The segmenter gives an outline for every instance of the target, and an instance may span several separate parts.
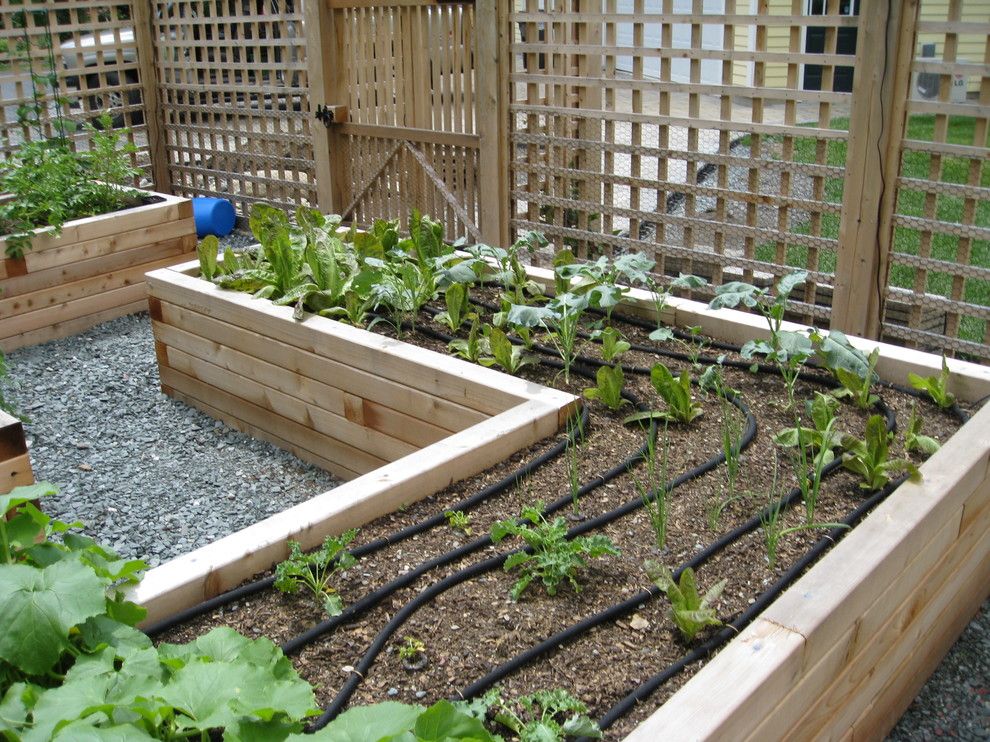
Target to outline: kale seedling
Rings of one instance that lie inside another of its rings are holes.
[[[688,567],[681,574],[679,582],[675,581],[669,569],[655,562],[646,562],[646,570],[649,577],[667,596],[671,604],[671,617],[687,643],[692,642],[699,631],[706,626],[722,626],[712,605],[719,597],[727,584],[727,578],[716,583],[703,597],[699,594],[693,569]]]
[[[912,387],[920,391],[927,392],[932,400],[940,407],[946,409],[954,405],[955,397],[948,390],[949,371],[946,359],[943,354],[941,373],[937,376],[922,377],[913,373],[908,373],[908,380]]]
[[[875,369],[879,359],[879,348],[875,349],[869,356],[853,346],[845,335],[839,331],[831,331],[825,338],[814,332],[811,338],[818,343],[817,354],[842,387],[831,393],[837,398],[850,398],[857,407],[865,410],[873,406],[879,398],[871,393],[872,387],[879,379]]]
[[[500,689],[494,688],[484,695],[483,702],[493,716],[494,720],[513,732],[522,742],[561,742],[568,737],[601,738],[602,734],[598,726],[588,715],[588,707],[562,689],[540,691],[511,700],[504,699]]]
[[[893,435],[887,431],[885,418],[880,415],[873,415],[868,419],[864,441],[847,435],[843,440],[843,447],[847,450],[843,455],[843,466],[861,477],[860,488],[872,492],[880,489],[890,482],[892,475],[906,471],[912,481],[920,481],[921,475],[914,463],[907,459],[890,457],[889,444]]]
[[[343,609],[342,600],[330,583],[336,573],[347,569],[356,563],[355,558],[345,549],[357,535],[357,529],[352,529],[339,536],[327,536],[321,548],[309,554],[303,553],[298,542],[289,540],[290,557],[276,566],[274,587],[282,592],[294,594],[304,587],[310,591],[329,616],[339,615]]]
[[[599,401],[611,410],[616,411],[630,402],[621,396],[625,383],[625,378],[621,366],[616,366],[600,366],[596,373],[597,386],[585,389],[583,393],[586,398]]]
[[[616,556],[620,553],[609,538],[603,535],[567,537],[567,529],[564,517],[557,517],[551,522],[541,516],[544,504],[539,502],[534,506],[524,507],[521,513],[521,520],[530,522],[520,524],[513,520],[506,520],[495,523],[491,530],[492,543],[497,543],[507,536],[517,536],[523,539],[532,552],[520,551],[510,554],[502,566],[506,572],[520,566],[522,574],[511,590],[512,599],[517,600],[534,579],[540,579],[549,595],[555,596],[561,582],[568,581],[577,593],[581,591],[575,575],[587,566],[586,558],[596,558],[606,555]]]
[[[624,421],[625,424],[642,420],[657,419],[683,423],[689,423],[701,415],[703,411],[702,406],[693,399],[691,392],[691,381],[687,370],[682,371],[680,377],[675,379],[667,367],[659,363],[651,369],[651,382],[654,388],[667,404],[668,408],[664,411],[649,411],[636,413],[627,417]]]

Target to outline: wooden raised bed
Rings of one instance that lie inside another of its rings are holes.
[[[292,320],[292,307],[279,307],[241,293],[223,291],[196,277],[198,262],[148,273],[149,300],[163,390],[243,431],[267,440],[351,482],[149,572],[133,596],[149,609],[149,622],[224,591],[287,556],[286,538],[300,541],[305,549],[318,545],[327,533],[358,526],[481,471],[517,451],[557,431],[576,407],[576,397],[321,317]]]
[[[0,494],[8,493],[15,487],[32,484],[34,479],[21,421],[0,409]]]
[[[990,409],[983,409],[922,466],[923,482],[903,486],[835,547],[627,739],[799,739],[825,737],[878,738],[892,726],[990,590]],[[384,371],[383,389],[405,380],[400,362],[433,364],[419,384],[441,399],[440,379],[457,378],[451,401],[480,413],[484,404],[497,406],[498,393],[530,400],[352,482],[353,489],[341,488],[149,572],[132,597],[148,605],[154,619],[219,592],[280,559],[286,551],[281,539],[301,533],[306,544],[315,545],[325,533],[342,531],[466,475],[465,459],[477,464],[497,459],[507,447],[494,428],[499,418],[530,429],[531,440],[554,428],[570,401],[553,397],[548,405],[532,385],[498,373],[494,383],[501,391],[472,407],[463,385],[470,379],[490,379],[486,371],[418,349],[316,318],[293,323],[290,310],[219,290],[192,277],[193,265],[149,275],[156,329],[182,337],[165,326],[191,315],[234,324],[252,345],[239,345],[238,353],[265,345],[261,333],[273,329],[279,342],[295,349],[287,366],[302,374],[301,361],[321,356]],[[712,311],[700,303],[673,299],[663,318],[668,325],[701,327],[705,334],[734,343],[769,335],[762,318],[731,310]],[[936,374],[942,361],[936,356],[884,344],[854,340],[864,351],[880,347],[879,373],[888,381],[904,383],[908,373]],[[177,392],[176,382],[191,383],[185,398],[207,395],[209,387],[174,366],[177,361],[193,371],[192,349],[170,348],[166,339],[158,350],[166,385]],[[962,400],[978,400],[990,393],[990,368],[950,361],[952,391]],[[232,356],[224,335],[199,341],[225,374],[236,372],[229,359],[250,363],[244,355]],[[486,437],[490,446],[424,467],[424,453],[457,445],[463,453]],[[626,310],[646,315],[654,310],[647,294],[633,291]],[[234,400],[239,409],[261,408],[259,393],[274,406],[282,390],[256,389],[254,403]],[[539,427],[518,412],[539,405],[547,412]],[[408,489],[393,477],[411,471],[417,485]],[[333,326],[342,330],[315,340],[310,330]],[[532,277],[550,284],[552,274],[534,269]],[[360,392],[370,403],[375,392],[369,387]],[[252,365],[261,379],[267,367],[260,363]],[[243,428],[259,433],[248,420]]]
[[[122,211],[67,222],[58,237],[40,230],[22,259],[0,259],[0,348],[5,351],[75,334],[104,321],[146,308],[145,272],[186,260],[196,252],[196,237],[191,200],[149,192],[148,196],[162,200]],[[6,255],[6,241],[0,236],[0,258]]]

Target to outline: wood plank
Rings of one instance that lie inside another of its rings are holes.
[[[146,286],[142,283],[126,286],[75,301],[11,318],[9,327],[5,322],[4,332],[13,328],[13,333],[0,339],[0,346],[6,351],[26,345],[29,338],[34,338],[33,343],[66,336],[68,327],[84,328],[91,326],[85,322],[72,324],[77,319],[99,316],[110,318],[131,312],[133,305],[144,302],[146,298]]]
[[[129,590],[129,597],[149,609],[148,622],[153,622],[228,589],[287,556],[286,538],[300,541],[305,549],[317,546],[326,535],[357,527],[474,474],[558,430],[559,409],[533,399],[430,446],[216,542],[150,570],[140,584]]]
[[[226,411],[217,408],[179,390],[168,388],[163,390],[169,396],[191,407],[195,407],[217,420],[221,420],[232,428],[254,438],[268,442],[277,447],[290,452],[299,459],[319,467],[346,482],[356,478],[361,475],[338,463],[324,458],[292,442],[279,437],[269,431],[246,422]]]
[[[148,306],[147,299],[143,297],[128,304],[123,304],[72,319],[56,322],[41,328],[0,340],[0,347],[6,352],[19,348],[34,345],[77,334],[97,325],[113,319],[147,310]]]
[[[27,453],[22,421],[1,409],[0,410],[0,460],[5,460]]]
[[[29,316],[33,313],[60,305],[69,305],[83,298],[96,295],[126,286],[144,285],[144,274],[148,271],[174,264],[180,257],[177,251],[183,249],[182,244],[166,244],[166,256],[155,260],[145,262],[140,248],[126,258],[124,267],[81,279],[62,283],[46,288],[0,299],[0,337],[7,336],[7,327],[16,318]],[[140,261],[134,266],[134,260]]]
[[[531,396],[564,398],[569,396],[514,377],[508,376],[396,340],[377,335],[320,316],[310,316],[302,321],[292,320],[292,308],[255,300],[246,294],[223,291],[204,281],[181,274],[182,265],[172,269],[149,273],[147,278],[153,294],[163,301],[179,304],[238,326],[268,331],[283,341],[363,370],[367,370],[489,414],[497,413]]]
[[[0,494],[4,494],[19,486],[25,486],[35,482],[29,457],[26,453],[16,457],[0,461]]]
[[[474,149],[480,147],[480,139],[478,135],[405,127],[400,128],[382,125],[347,122],[333,127],[345,136],[361,136],[389,140],[411,141],[423,143],[450,145]]]
[[[174,327],[153,322],[153,329],[159,346],[164,350],[171,347],[235,373],[297,398],[304,402],[419,448],[442,438],[454,431],[373,402],[326,383],[224,345],[189,333]],[[463,421],[459,430],[484,418],[472,410],[471,422]],[[318,378],[333,380],[335,375],[327,362],[326,372]],[[168,365],[167,356],[159,356],[159,362]],[[273,357],[285,361],[279,354],[273,353]],[[367,386],[375,386],[370,378]]]
[[[210,386],[248,401],[262,409],[267,410],[349,446],[387,462],[394,461],[420,448],[385,435],[339,415],[257,382],[251,378],[231,371],[173,348],[166,348],[168,367],[185,374]]]
[[[158,339],[204,358],[212,346],[219,355],[225,346],[253,358],[263,358],[293,373],[316,380],[327,378],[335,380],[333,385],[345,392],[360,396],[384,407],[398,410],[421,420],[429,420],[443,430],[454,432],[485,419],[485,415],[475,410],[377,376],[373,373],[352,368],[336,361],[245,329],[231,326],[214,319],[166,303],[159,306],[163,322],[155,322],[152,327]]]
[[[163,389],[175,389],[194,399],[202,401],[256,427],[271,430],[273,434],[321,457],[356,472],[364,473],[378,468],[389,462],[315,431],[311,428],[284,417],[238,396],[221,390],[200,380],[171,368],[160,368],[160,376]]]

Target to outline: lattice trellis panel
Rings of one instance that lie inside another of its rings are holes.
[[[305,41],[300,0],[171,0],[154,3],[156,14],[154,20],[161,109],[167,142],[171,185],[176,194],[216,196],[231,199],[241,214],[248,214],[253,203],[264,202],[292,210],[299,204],[315,205],[315,187]]]
[[[23,142],[56,136],[60,117],[69,124],[66,130],[74,146],[85,149],[89,139],[82,125],[93,122],[100,112],[111,112],[114,128],[128,127],[125,137],[139,149],[132,156],[132,163],[145,169],[145,175],[135,178],[135,185],[150,185],[149,166],[139,51],[135,37],[131,1],[104,2],[57,0],[28,3],[0,0],[0,156],[7,157]],[[40,107],[41,126],[26,126],[19,122],[19,107]],[[32,85],[32,74],[46,76],[53,72],[57,85],[57,96],[49,85]]]
[[[343,42],[339,51],[345,67],[344,100],[348,110],[348,123],[335,126],[336,158],[342,158],[347,175],[343,177],[345,217],[365,224],[378,217],[405,218],[413,207],[444,221],[450,240],[462,236],[478,239],[478,138],[476,131],[474,59],[475,55],[474,4],[418,2],[395,5],[347,7],[347,1],[332,3]]]
[[[896,325],[888,304],[884,332],[925,348],[980,359],[990,359],[990,169],[987,165],[990,112],[990,17],[985,3],[976,0],[922,1],[918,27],[919,55],[914,60],[907,134],[902,149],[888,294],[907,304],[907,326]]]
[[[734,0],[516,0],[513,23],[511,168],[514,230],[541,229],[560,247],[569,245],[583,255],[617,251],[646,251],[655,255],[663,271],[700,273],[717,283],[740,278],[765,282],[795,266],[810,269],[813,280],[804,297],[806,315],[825,319],[835,263],[850,93],[835,85],[837,69],[852,66],[854,58],[838,52],[859,23],[848,2],[818,3],[822,15],[806,16],[806,0],[783,3],[760,0],[757,15],[749,15],[750,3]],[[807,69],[817,70],[817,90],[804,89]],[[819,47],[807,45],[813,29]]]

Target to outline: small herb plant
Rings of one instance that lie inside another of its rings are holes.
[[[847,524],[837,523],[819,523],[807,521],[799,525],[791,527],[785,527],[782,518],[783,502],[777,487],[777,467],[775,462],[773,480],[768,497],[768,504],[760,514],[761,527],[764,537],[769,569],[772,570],[776,567],[780,542],[785,536],[803,531],[818,530],[830,530],[838,528],[849,528]]]
[[[670,371],[665,365],[658,363],[651,368],[651,382],[654,388],[660,396],[667,404],[667,409],[663,411],[650,411],[635,413],[627,417],[624,422],[627,423],[651,419],[659,419],[682,423],[690,423],[703,413],[703,408],[692,396],[690,375],[687,370],[683,370],[678,378],[673,377]]]
[[[495,721],[511,731],[519,740],[527,742],[563,742],[564,738],[577,737],[598,739],[603,736],[598,726],[588,715],[588,707],[563,689],[540,691],[513,699],[504,699],[501,689],[495,688],[486,693],[482,700]]]
[[[577,573],[587,567],[587,560],[608,555],[617,556],[620,552],[605,535],[579,536],[568,539],[565,519],[559,516],[548,522],[542,515],[543,503],[539,502],[534,506],[524,507],[521,513],[522,525],[513,520],[506,520],[495,523],[491,530],[492,543],[498,543],[507,536],[519,536],[533,552],[518,551],[508,555],[502,568],[507,571],[520,567],[522,574],[510,591],[512,599],[516,601],[535,579],[540,579],[550,597],[556,595],[559,587],[566,580],[576,592],[580,592],[580,586],[576,578]]]
[[[645,480],[640,480],[631,468],[629,471],[648,517],[657,549],[661,551],[665,548],[668,522],[668,461],[670,442],[665,425],[663,432],[663,451],[657,459],[657,438],[648,432],[645,459],[647,472]]]
[[[908,380],[912,387],[927,394],[938,406],[944,409],[950,408],[955,402],[955,396],[948,391],[948,383],[950,374],[945,356],[943,354],[941,370],[938,376],[922,377],[913,373],[908,373]]]
[[[586,398],[599,401],[611,410],[618,411],[622,406],[630,404],[622,395],[625,379],[621,366],[600,366],[596,373],[597,386],[585,389],[583,393]]]
[[[467,536],[472,536],[472,531],[470,525],[472,520],[470,515],[460,511],[447,510],[444,514],[450,528],[461,531]]]
[[[317,602],[329,616],[339,615],[343,610],[343,602],[330,582],[335,575],[356,563],[356,559],[345,549],[357,535],[357,529],[352,529],[339,536],[328,536],[320,549],[308,554],[302,552],[299,542],[289,541],[290,557],[276,566],[274,587],[282,592],[293,594],[304,588],[310,591]]]
[[[871,492],[881,489],[890,482],[893,476],[906,472],[912,481],[920,481],[921,475],[914,463],[904,458],[891,458],[889,445],[894,435],[887,430],[885,418],[881,415],[873,415],[868,420],[864,439],[860,440],[852,436],[846,436],[843,440],[844,454],[841,462],[845,468],[861,477],[860,488]]]
[[[688,567],[682,571],[679,581],[675,581],[673,575],[667,567],[654,562],[647,562],[646,567],[647,574],[660,590],[665,593],[671,604],[671,617],[686,643],[692,643],[699,631],[708,626],[722,626],[712,605],[719,597],[727,585],[727,579],[723,579],[709,589],[703,596],[699,593],[693,568]]]

